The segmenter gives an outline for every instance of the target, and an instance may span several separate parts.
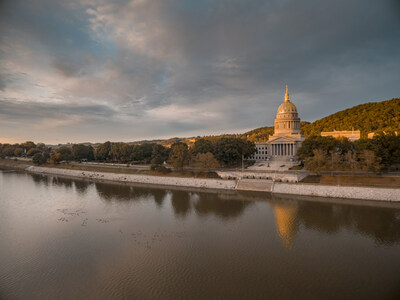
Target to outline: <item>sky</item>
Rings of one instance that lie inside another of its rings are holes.
[[[272,125],[279,104],[283,102],[286,84],[288,84],[291,100],[297,106],[301,120],[312,121],[361,103],[382,101],[400,96],[400,0],[247,0],[45,0],[1,0],[0,5],[0,143],[31,141],[48,143],[122,141],[126,142],[145,139],[198,136],[227,133],[241,133],[254,128]]]

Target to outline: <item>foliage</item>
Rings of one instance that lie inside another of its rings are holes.
[[[89,160],[93,160],[94,158],[94,152],[92,146],[88,145],[88,146],[81,144],[75,144],[73,145],[72,146],[72,153],[73,159],[78,160],[82,160],[84,159]]]
[[[33,156],[32,161],[34,163],[38,165],[40,165],[46,163],[49,157],[48,153],[46,152],[42,152],[44,153],[37,153]]]
[[[196,168],[207,169],[211,169],[218,168],[221,166],[220,165],[211,152],[206,152],[208,153],[198,153],[194,156],[193,157],[191,161],[191,166]]]
[[[62,154],[60,153],[53,153],[50,157],[50,162],[54,164],[57,164],[63,160]]]
[[[169,159],[173,166],[178,169],[183,169],[184,166],[188,164],[190,156],[189,151],[187,144],[180,142],[176,142],[178,143],[174,143],[171,147],[171,154]]]
[[[31,149],[27,151],[26,155],[29,157],[32,157],[36,154],[41,152],[42,150],[38,148],[31,148]]]
[[[196,140],[192,148],[192,153],[193,155],[197,155],[199,153],[203,153],[212,152],[213,150],[213,144],[210,140],[203,138]]]
[[[108,141],[104,143],[97,146],[97,147],[95,150],[95,159],[101,161],[108,161],[110,158],[111,142]]]
[[[222,164],[227,165],[234,165],[240,163],[242,159],[242,154],[246,158],[250,156],[256,152],[255,143],[238,138],[222,138],[215,142],[214,149],[214,155],[217,160]]]
[[[305,124],[301,128],[302,133],[307,137],[320,134],[321,131],[346,130],[350,130],[353,128],[356,130],[360,130],[362,137],[367,137],[367,133],[379,131],[394,132],[400,132],[400,98],[395,98],[390,100],[379,102],[374,102],[358,105],[348,109],[340,111],[309,124]]]
[[[18,149],[17,147],[14,151],[14,156],[18,157],[22,156],[22,155],[24,151],[23,149],[18,147]]]
[[[55,153],[59,153],[60,154],[62,158],[61,160],[70,161],[74,160],[73,159],[72,149],[70,147],[66,146],[62,146],[56,149],[55,148]]]
[[[165,167],[165,166],[157,164],[152,164],[150,168],[153,171],[157,171],[164,174],[172,172],[171,171],[171,169]]]

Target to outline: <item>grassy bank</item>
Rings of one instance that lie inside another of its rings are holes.
[[[65,169],[85,171],[100,172],[122,174],[134,174],[143,175],[164,176],[173,177],[196,178],[220,178],[215,172],[201,171],[189,171],[185,170],[179,171],[140,170],[131,168],[113,167],[94,166],[82,164],[77,165],[65,164],[43,164],[42,167]],[[23,170],[27,167],[34,164],[30,162],[8,159],[0,159],[0,168],[9,169],[14,169]]]
[[[378,176],[356,175],[309,175],[300,182],[307,183],[316,183],[324,185],[345,186],[375,187],[396,188],[400,188],[400,177]]]

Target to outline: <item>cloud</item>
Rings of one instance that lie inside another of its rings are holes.
[[[315,0],[228,1],[138,0],[87,0],[61,2],[33,0],[28,3],[21,1],[6,1],[0,10],[0,98],[2,106],[3,125],[12,124],[18,116],[17,106],[23,116],[18,121],[26,126],[31,119],[38,123],[37,131],[46,137],[46,124],[63,129],[66,140],[78,135],[85,140],[94,138],[104,141],[116,135],[123,140],[132,140],[143,137],[189,135],[237,131],[272,124],[277,107],[283,99],[284,85],[288,82],[292,99],[297,106],[302,119],[310,121],[359,103],[389,99],[399,95],[400,61],[398,33],[400,29],[399,8],[397,1],[340,0],[327,2]],[[77,133],[71,129],[75,123],[91,130]],[[21,135],[8,125],[8,134]]]

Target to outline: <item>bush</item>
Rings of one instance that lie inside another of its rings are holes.
[[[36,153],[33,157],[32,159],[33,163],[38,164],[36,165],[40,165],[46,163],[48,158],[48,154],[44,153]]]
[[[150,168],[153,171],[157,171],[163,173],[168,173],[172,171],[170,169],[165,167],[166,166],[156,164],[152,164]]]

